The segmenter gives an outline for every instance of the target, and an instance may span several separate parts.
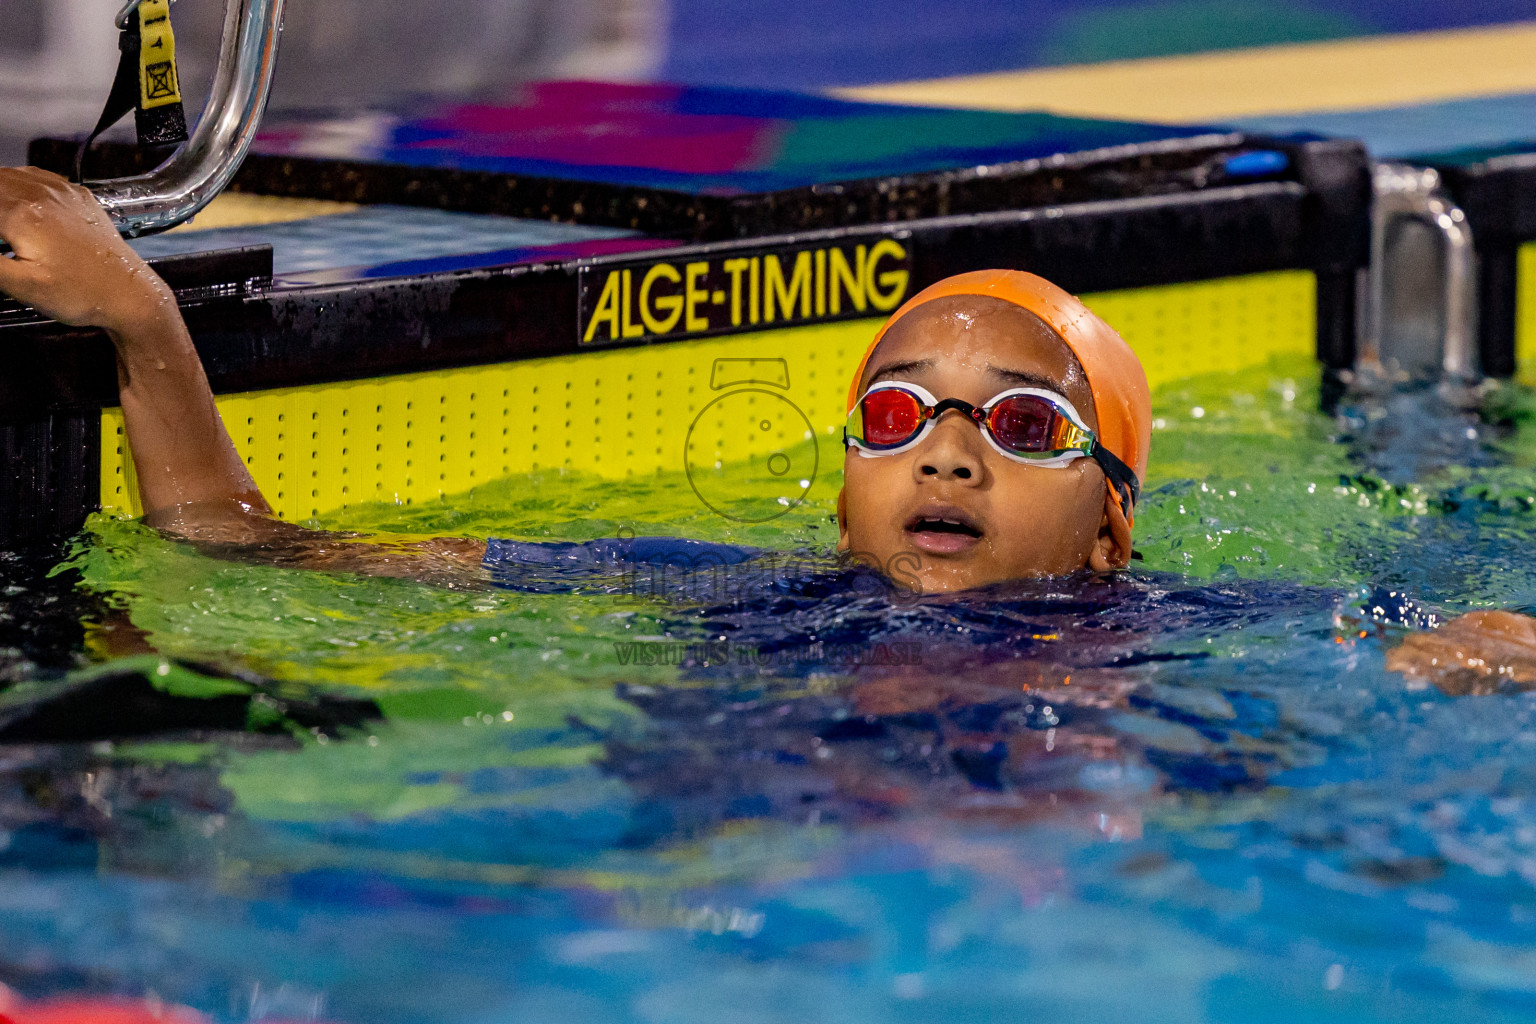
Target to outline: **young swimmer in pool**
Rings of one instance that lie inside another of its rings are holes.
[[[1130,560],[1132,515],[1149,452],[1151,425],[1149,389],[1141,365],[1125,341],[1077,299],[1039,277],[1017,271],[995,270],[963,274],[939,282],[910,299],[876,334],[850,385],[844,487],[838,499],[839,546],[896,574],[904,567],[924,592],[956,590],[1009,579],[1123,568]]]
[[[906,302],[876,335],[850,387],[844,487],[838,498],[839,549],[922,592],[958,590],[1011,579],[1125,567],[1131,555],[1131,520],[1150,445],[1150,400],[1144,373],[1129,347],[1078,300],[1038,277],[1014,271],[983,271],[944,280]],[[105,329],[116,347],[121,401],[147,522],[194,541],[268,549],[271,559],[324,569],[430,579],[447,577],[524,545],[451,538],[405,546],[372,544],[276,521],[220,420],[203,368],[168,288],[121,239],[89,193],[46,171],[0,168],[0,233],[15,255],[0,261],[0,290],[67,324]],[[739,561],[750,555],[726,546],[656,538],[653,547]]]

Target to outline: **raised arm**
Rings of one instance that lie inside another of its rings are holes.
[[[33,168],[0,168],[0,237],[14,250],[10,258],[0,258],[0,290],[62,323],[106,329],[116,348],[121,404],[146,514],[172,517],[183,506],[224,507],[233,512],[269,513],[269,508],[237,452],[217,412],[208,381],[170,289],[120,237],[89,192],[52,173]]]
[[[447,538],[415,543],[389,543],[302,528],[276,519],[242,461],[218,413],[208,381],[171,290],[122,240],[89,192],[52,173],[33,168],[0,168],[0,236],[14,252],[0,259],[0,291],[63,323],[106,329],[116,348],[121,406],[148,523],[196,544],[215,556],[307,568],[410,578],[447,587],[482,586],[483,541]]]

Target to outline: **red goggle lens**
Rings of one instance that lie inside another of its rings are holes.
[[[918,433],[924,421],[922,402],[915,396],[897,388],[887,388],[868,393],[861,401],[862,441],[875,447],[891,447],[902,444]]]
[[[1063,450],[1069,447],[1068,437],[1070,424],[1052,405],[1040,397],[1031,395],[1014,395],[1001,400],[991,411],[988,422],[992,435],[1000,445],[1012,451],[1024,453],[1040,453]]]

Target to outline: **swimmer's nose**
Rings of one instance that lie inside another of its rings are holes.
[[[983,443],[979,429],[957,410],[950,410],[942,415],[923,445],[919,448],[919,457],[915,462],[915,473],[919,482],[939,480],[974,486],[982,483],[984,466],[980,447]]]

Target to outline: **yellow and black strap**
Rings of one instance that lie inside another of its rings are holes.
[[[138,145],[155,165],[165,154],[165,148],[185,142],[188,138],[175,53],[175,42],[169,15],[170,0],[142,0],[126,20],[119,37],[120,61],[106,105],[95,127],[77,152],[74,180],[82,180],[85,155],[96,138],[131,110],[135,112]]]

